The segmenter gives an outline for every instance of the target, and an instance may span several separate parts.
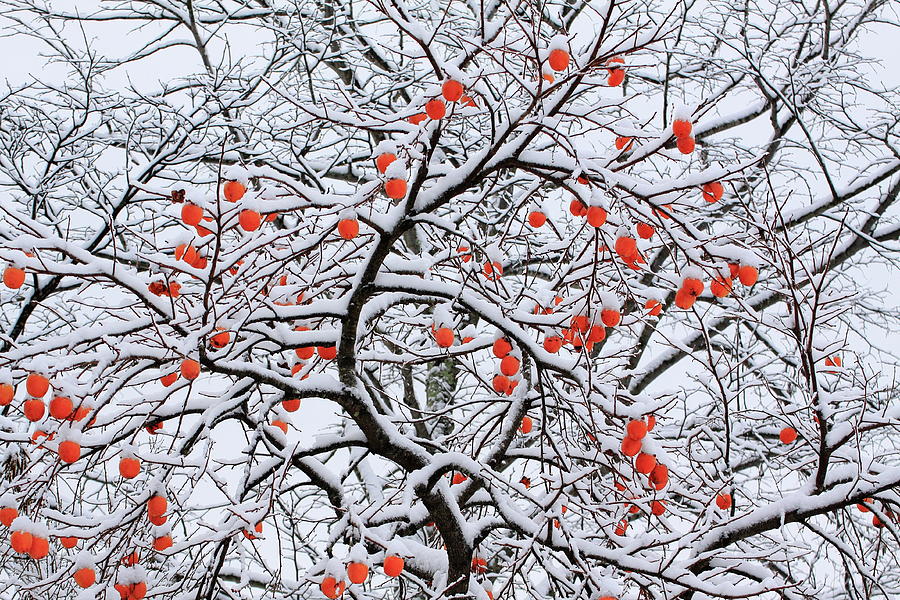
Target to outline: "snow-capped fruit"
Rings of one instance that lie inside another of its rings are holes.
[[[437,99],[429,100],[425,105],[425,111],[428,117],[433,120],[441,120],[446,114],[446,106],[443,100]]]
[[[154,539],[153,547],[157,552],[161,552],[169,548],[173,545],[173,541],[170,535],[164,535]]]
[[[260,213],[252,210],[246,209],[239,212],[239,224],[242,229],[247,232],[255,231],[260,227],[262,220]]]
[[[790,444],[794,442],[797,438],[797,433],[795,429],[791,427],[785,427],[780,431],[779,436],[780,441],[784,444]]]
[[[359,222],[355,219],[343,219],[338,222],[337,229],[340,237],[346,240],[350,240],[356,237],[359,232]]]
[[[493,354],[496,358],[502,359],[503,358],[512,351],[512,345],[506,338],[502,338],[502,337],[495,340],[492,346],[492,350]]]
[[[633,140],[631,137],[623,136],[617,136],[615,142],[615,146],[617,150],[627,151],[631,149],[633,145]]]
[[[397,200],[405,197],[407,189],[407,182],[403,179],[395,178],[388,180],[385,184],[385,193],[389,198]]]
[[[463,85],[459,82],[455,80],[448,80],[442,84],[442,94],[445,100],[449,102],[455,102],[461,99],[463,95],[464,89]]]
[[[704,283],[699,279],[688,277],[683,280],[682,288],[692,295],[697,296],[701,295],[704,289]]]
[[[616,87],[622,84],[625,78],[625,70],[617,68],[618,69],[609,69],[607,83],[610,87]]]
[[[726,278],[719,276],[710,282],[710,291],[715,297],[722,298],[728,296],[732,289],[732,282],[730,278]]]
[[[612,309],[603,309],[601,312],[601,319],[606,327],[615,327],[620,323],[621,317],[620,311]]]
[[[673,133],[676,138],[680,138],[690,136],[692,131],[692,124],[690,121],[682,119],[677,119],[673,121],[672,128]]]
[[[179,373],[176,371],[168,374],[161,377],[160,380],[163,386],[168,387],[172,385],[179,377]]]
[[[627,437],[637,440],[641,440],[647,435],[647,424],[641,420],[634,419],[629,422],[626,427]]]
[[[320,589],[325,596],[330,599],[333,600],[343,593],[344,582],[338,583],[335,578],[331,576],[327,576],[320,582]]]
[[[5,383],[0,383],[0,407],[9,405],[12,401],[15,394],[15,390],[13,386],[9,384]]]
[[[360,584],[366,581],[368,577],[368,567],[365,563],[357,562],[351,562],[347,568],[347,575],[350,582],[354,584]]]
[[[200,365],[196,360],[190,359],[184,359],[181,364],[180,368],[181,376],[188,380],[194,380],[199,376],[200,370]]]
[[[703,199],[710,203],[716,202],[722,198],[724,193],[724,187],[720,182],[716,181],[702,185],[702,191]]]
[[[662,304],[657,300],[652,299],[648,299],[645,304],[645,308],[648,312],[648,316],[660,316],[662,309]]]
[[[200,206],[190,203],[186,203],[182,206],[181,213],[181,218],[185,225],[192,226],[196,226],[200,224],[203,218],[203,210]]]
[[[90,567],[85,567],[77,570],[73,575],[74,580],[78,586],[84,589],[91,587],[96,581],[96,576],[94,568]]]
[[[424,121],[428,116],[424,113],[418,113],[407,118],[407,121],[414,125],[417,125]]]
[[[640,473],[648,476],[656,466],[656,457],[650,454],[641,452],[643,453],[638,454],[635,460],[635,470]]]
[[[3,277],[3,281],[5,286],[10,289],[20,289],[24,283],[26,274],[23,269],[15,267],[8,267],[4,270]]]
[[[514,376],[519,371],[520,365],[519,359],[512,355],[508,355],[503,357],[500,364],[500,372],[508,377]]]
[[[379,173],[384,174],[390,164],[394,162],[397,158],[395,154],[391,153],[381,153],[376,159],[376,166]]]
[[[52,399],[49,404],[49,412],[52,417],[59,420],[64,420],[70,418],[73,412],[73,405],[70,398],[62,396],[57,396]]]
[[[26,379],[26,390],[31,397],[38,398],[43,398],[47,393],[49,389],[49,380],[43,375],[36,373],[30,373]]]
[[[528,216],[528,222],[531,227],[536,228],[540,228],[545,224],[547,219],[545,214],[543,212],[535,210],[530,212]]]
[[[626,436],[622,443],[621,448],[623,455],[630,457],[634,457],[640,452],[642,445],[641,441]]]
[[[501,374],[498,374],[493,377],[492,382],[492,386],[495,392],[500,393],[505,393],[508,389],[510,384],[510,380],[505,376]]]
[[[520,424],[519,431],[523,434],[528,434],[532,431],[533,427],[533,420],[528,415],[524,415]]]
[[[58,450],[58,454],[61,461],[70,465],[80,459],[81,453],[81,445],[71,440],[64,440],[59,445]]]
[[[466,475],[462,473],[458,472],[453,474],[451,481],[453,485],[457,485],[463,483],[468,479]]]
[[[385,575],[392,578],[397,577],[402,573],[404,566],[404,559],[394,555],[390,555],[384,558],[383,567]]]
[[[448,348],[453,345],[455,336],[453,330],[449,328],[441,327],[435,333],[435,340],[438,346],[442,348]]]
[[[128,479],[132,479],[138,476],[141,470],[140,462],[137,458],[131,457],[122,457],[119,462],[119,472],[122,477]]]
[[[234,180],[229,180],[223,186],[223,194],[226,200],[233,202],[239,201],[246,193],[246,187],[241,183]]]
[[[33,540],[28,552],[30,557],[35,560],[39,560],[45,558],[49,553],[49,542],[46,538],[35,536],[33,536]]]
[[[628,525],[627,519],[622,519],[616,526],[615,531],[616,536],[624,536],[626,533]]]
[[[17,508],[8,506],[0,508],[0,524],[1,524],[7,527],[10,527],[13,521],[17,518],[19,514]]]
[[[336,358],[337,354],[337,350],[336,346],[332,345],[333,346],[318,346],[316,348],[318,356],[324,360],[332,360]]]
[[[168,505],[166,498],[157,494],[150,498],[147,503],[147,511],[148,515],[158,517],[164,515],[167,509]]]
[[[718,508],[722,510],[728,510],[732,505],[732,498],[730,494],[726,493],[721,493],[717,495],[715,502]]]
[[[655,500],[651,502],[651,513],[656,516],[660,516],[665,513],[666,509],[664,503],[660,501]]]
[[[259,521],[254,527],[253,532],[245,528],[242,531],[243,536],[247,539],[251,541],[257,539],[257,534],[261,534],[263,531],[263,523]]]
[[[682,137],[677,139],[676,144],[677,147],[680,152],[685,155],[690,154],[694,151],[695,147],[695,139],[692,137]]]
[[[588,207],[581,200],[577,198],[573,198],[570,203],[569,208],[570,213],[574,216],[579,217],[583,217],[587,215]]]
[[[17,553],[22,554],[26,554],[30,549],[34,539],[31,533],[26,531],[14,531],[11,536],[10,539],[11,548]]]
[[[621,257],[631,257],[637,252],[636,240],[631,237],[623,236],[618,238],[615,243],[615,252]]]
[[[557,353],[561,348],[563,343],[563,339],[558,336],[547,336],[543,341],[543,346],[546,351],[552,353]]]
[[[555,71],[560,72],[565,70],[569,67],[570,57],[569,53],[561,49],[553,49],[548,56],[548,66]]]
[[[75,547],[78,542],[78,538],[70,536],[60,537],[59,541],[62,546],[67,549],[71,549]]]
[[[271,422],[271,425],[279,429],[287,436],[288,430],[288,424],[281,420],[276,419]]]
[[[758,279],[758,271],[756,267],[749,265],[741,265],[738,270],[738,277],[742,284],[749,287],[754,285]]]
[[[227,331],[221,331],[215,334],[210,337],[210,346],[215,349],[221,349],[225,347],[229,343],[230,339],[230,333]]]
[[[636,231],[638,235],[641,239],[651,239],[655,233],[655,228],[647,223],[639,223],[636,227]]]
[[[649,483],[658,490],[663,489],[667,484],[669,480],[669,471],[667,466],[658,463],[651,472],[648,478]]]
[[[586,216],[588,224],[596,228],[600,227],[607,222],[607,212],[603,207],[597,206],[590,206],[586,212]]]
[[[287,412],[296,412],[300,408],[301,402],[300,398],[283,399],[281,403],[283,409]]]
[[[676,293],[674,301],[675,305],[679,308],[686,310],[690,309],[696,301],[696,296],[690,293],[689,291],[682,288]]]

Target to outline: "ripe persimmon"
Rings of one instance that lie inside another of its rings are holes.
[[[10,266],[5,269],[3,275],[3,283],[10,289],[19,289],[24,284],[26,272],[20,268]]]
[[[615,142],[615,146],[617,150],[628,151],[633,147],[633,138],[625,136],[617,136]]]
[[[43,418],[46,410],[46,407],[43,401],[39,399],[33,398],[26,400],[23,404],[23,411],[27,419],[32,422],[37,422]]]
[[[350,240],[356,237],[359,232],[359,222],[355,219],[349,218],[347,219],[342,219],[338,222],[337,229],[340,237],[346,240]]]
[[[49,541],[43,537],[33,536],[33,540],[28,552],[29,555],[32,559],[39,560],[46,557],[49,553]]]
[[[14,397],[15,393],[15,389],[12,385],[5,383],[0,383],[0,407],[9,405],[12,401]]]
[[[260,226],[262,222],[262,218],[259,212],[252,210],[246,209],[239,212],[239,224],[242,229],[247,232],[251,232],[257,230]]]
[[[594,325],[590,327],[587,340],[588,344],[587,345],[602,342],[606,337],[606,331],[604,326],[600,325]],[[591,347],[588,347],[589,352]]]
[[[601,319],[606,327],[614,327],[619,324],[621,319],[621,315],[619,310],[611,309],[603,309],[601,312]]]
[[[510,342],[504,337],[500,337],[495,340],[492,346],[492,352],[496,358],[501,359],[508,355],[512,350],[512,346]]]
[[[711,281],[710,286],[710,290],[715,297],[722,298],[728,296],[732,290],[732,279],[719,276]]]
[[[498,374],[493,377],[492,382],[492,386],[495,392],[500,393],[506,393],[510,386],[510,382],[509,378],[501,374]]]
[[[574,216],[579,217],[583,217],[587,215],[588,207],[581,200],[577,198],[573,198],[570,203],[569,208],[570,213]]]
[[[621,447],[622,453],[626,456],[631,457],[635,456],[640,452],[642,445],[641,441],[628,437],[623,439]]]
[[[333,360],[337,355],[337,350],[336,346],[333,345],[329,346],[317,346],[317,352],[320,358],[324,360]]]
[[[361,562],[351,562],[347,568],[347,576],[350,582],[354,584],[360,584],[366,581],[368,577],[368,565]]]
[[[660,501],[655,500],[651,502],[651,513],[656,516],[660,516],[665,513],[666,509],[664,503]]]
[[[199,376],[200,370],[200,364],[195,360],[187,358],[182,361],[180,368],[181,376],[188,380],[194,380]]]
[[[607,84],[611,87],[616,87],[622,84],[625,78],[625,70],[620,68],[613,69],[608,69],[608,75]]]
[[[687,137],[682,137],[677,139],[676,144],[679,151],[683,154],[690,154],[694,151],[695,147],[695,139],[689,136]]]
[[[722,198],[724,193],[724,187],[720,182],[716,181],[702,185],[702,189],[703,199],[710,203],[716,202]]]
[[[443,327],[436,330],[434,335],[437,345],[442,348],[449,348],[454,344],[455,335],[452,329],[445,327]]]
[[[407,118],[407,121],[414,125],[417,125],[424,121],[428,116],[424,113],[418,113]]]
[[[395,555],[390,555],[385,557],[383,564],[383,569],[386,576],[393,578],[397,577],[402,573],[404,566],[404,559]]]
[[[26,379],[26,390],[31,397],[38,398],[43,398],[47,393],[49,389],[49,380],[44,375],[36,373],[30,373]]]
[[[464,89],[463,85],[459,82],[455,80],[448,80],[442,84],[442,94],[445,100],[449,102],[455,102],[461,99],[463,95]]]
[[[131,457],[124,457],[120,459],[119,466],[119,470],[120,474],[123,478],[130,479],[137,477],[141,470],[140,462],[137,458]]]
[[[561,348],[563,343],[563,339],[558,336],[547,336],[543,341],[543,346],[546,351],[552,353],[557,353]]]
[[[78,538],[70,536],[60,537],[59,540],[60,544],[65,548],[70,549],[74,548],[78,542]]]
[[[376,159],[376,167],[380,174],[384,174],[389,165],[394,162],[397,158],[395,154],[388,152],[379,155]]]
[[[616,526],[614,531],[617,536],[624,536],[626,533],[628,525],[627,519],[622,519]]]
[[[689,120],[681,119],[675,119],[672,124],[672,131],[676,138],[687,137],[691,135],[692,129],[692,124]]]
[[[780,431],[779,436],[780,441],[784,444],[790,444],[794,442],[797,438],[797,433],[795,429],[791,427],[785,427]]]
[[[565,70],[568,68],[570,60],[570,56],[567,51],[560,49],[554,49],[549,53],[548,60],[548,66],[555,71],[560,72]]]
[[[0,523],[7,527],[10,527],[13,521],[17,518],[19,514],[17,508],[8,506],[0,508]]]
[[[629,422],[626,427],[626,433],[627,437],[637,440],[641,440],[647,435],[647,424],[641,420],[634,419]]]
[[[148,499],[147,506],[147,512],[148,516],[152,516],[159,517],[165,514],[168,507],[167,499],[163,495],[156,494]]]
[[[214,349],[221,349],[225,347],[230,341],[230,333],[227,331],[220,331],[210,337],[210,346]]]
[[[647,223],[641,223],[637,224],[636,229],[638,236],[642,239],[651,239],[655,233],[655,228]]]
[[[196,226],[200,224],[203,218],[203,210],[200,206],[190,203],[186,203],[182,206],[181,213],[181,218],[184,223],[189,226]]]
[[[262,534],[263,530],[263,523],[259,521],[254,527],[253,532],[247,529],[243,529],[242,533],[246,539],[251,540],[251,541],[257,539],[256,534]]]
[[[520,365],[519,359],[511,355],[507,355],[501,360],[500,367],[501,373],[509,377],[513,376],[519,371]]]
[[[590,206],[586,212],[586,216],[588,224],[596,228],[598,228],[607,222],[607,212],[603,207],[597,206]]]
[[[692,294],[686,289],[683,288],[678,290],[675,296],[674,302],[677,307],[686,310],[690,309],[696,301],[696,296]]]
[[[73,578],[78,586],[84,589],[91,587],[96,581],[96,574],[94,568],[90,567],[84,567],[75,571]]]
[[[72,415],[73,411],[73,404],[69,397],[61,396],[57,396],[52,399],[49,404],[49,411],[51,416],[59,420],[69,419]]]
[[[728,510],[732,505],[732,498],[730,494],[726,493],[721,493],[717,495],[715,502],[719,509],[724,510]]]
[[[540,228],[545,224],[547,219],[545,214],[540,211],[536,210],[532,211],[528,214],[528,222],[531,227],[536,228]]]
[[[425,105],[425,111],[428,117],[433,120],[441,120],[446,114],[446,106],[443,100],[437,99],[429,100]]]
[[[169,548],[173,545],[173,541],[170,535],[164,535],[154,539],[153,547],[157,552],[161,552]]]
[[[59,443],[58,454],[61,461],[70,465],[80,459],[81,453],[81,446],[77,442],[70,440],[65,440]]]
[[[662,490],[667,484],[669,480],[669,471],[667,466],[658,463],[651,472],[648,478],[649,483],[658,490]]]
[[[300,408],[301,402],[301,398],[291,398],[289,399],[283,399],[281,403],[285,411],[290,412],[296,412]]]
[[[624,258],[633,256],[637,252],[636,239],[627,236],[617,237],[615,244],[615,251],[620,257]]]
[[[280,429],[286,435],[288,432],[288,424],[281,420],[276,419],[271,422],[271,425]]]
[[[519,431],[523,434],[528,434],[532,431],[533,427],[533,420],[528,415],[524,415],[520,424]]]
[[[635,458],[635,470],[640,473],[648,476],[656,466],[656,457],[647,453],[642,452]]]
[[[406,180],[398,178],[388,180],[385,184],[385,194],[390,198],[395,200],[402,199],[406,194],[407,188],[407,184]]]
[[[648,299],[645,304],[645,308],[648,312],[648,316],[660,316],[662,309],[662,305],[658,300],[652,299]]]
[[[749,287],[754,285],[758,279],[758,271],[756,267],[749,265],[741,265],[738,269],[738,277],[742,284]]]
[[[330,599],[333,600],[343,593],[344,582],[338,583],[333,576],[326,576],[320,583],[320,589],[325,596]]]
[[[19,530],[21,531],[15,531],[11,534],[10,541],[11,547],[17,554],[26,554],[30,550],[34,538],[30,532]]]
[[[173,384],[179,377],[179,373],[176,371],[168,374],[161,377],[160,381],[163,385],[163,386],[167,387]]]
[[[485,278],[491,281],[499,280],[503,272],[503,268],[500,262],[487,260],[485,263],[482,270]]]
[[[233,180],[225,182],[223,186],[223,194],[226,200],[233,202],[239,201],[246,193],[246,187],[241,182]]]

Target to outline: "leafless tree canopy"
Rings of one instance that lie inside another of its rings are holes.
[[[336,597],[636,599],[771,598],[900,598],[900,412],[895,378],[900,172],[900,94],[880,83],[872,36],[897,37],[898,5],[885,0],[563,0],[557,1],[245,0],[0,0],[2,32],[42,53],[3,58],[35,63],[31,76],[0,89],[0,487],[0,587],[0,599],[135,599],[221,600]],[[382,570],[388,557],[405,561],[399,578]]]

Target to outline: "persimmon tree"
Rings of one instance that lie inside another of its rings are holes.
[[[896,91],[880,87],[864,41],[876,27],[892,31],[897,15],[881,0],[846,2],[567,2],[104,1],[71,9],[34,0],[3,0],[5,33],[45,44],[32,78],[8,85],[0,105],[0,320],[0,598],[236,599],[406,595],[422,598],[896,598],[900,592],[898,412],[891,342],[898,320],[884,277],[897,257],[900,150]]]

